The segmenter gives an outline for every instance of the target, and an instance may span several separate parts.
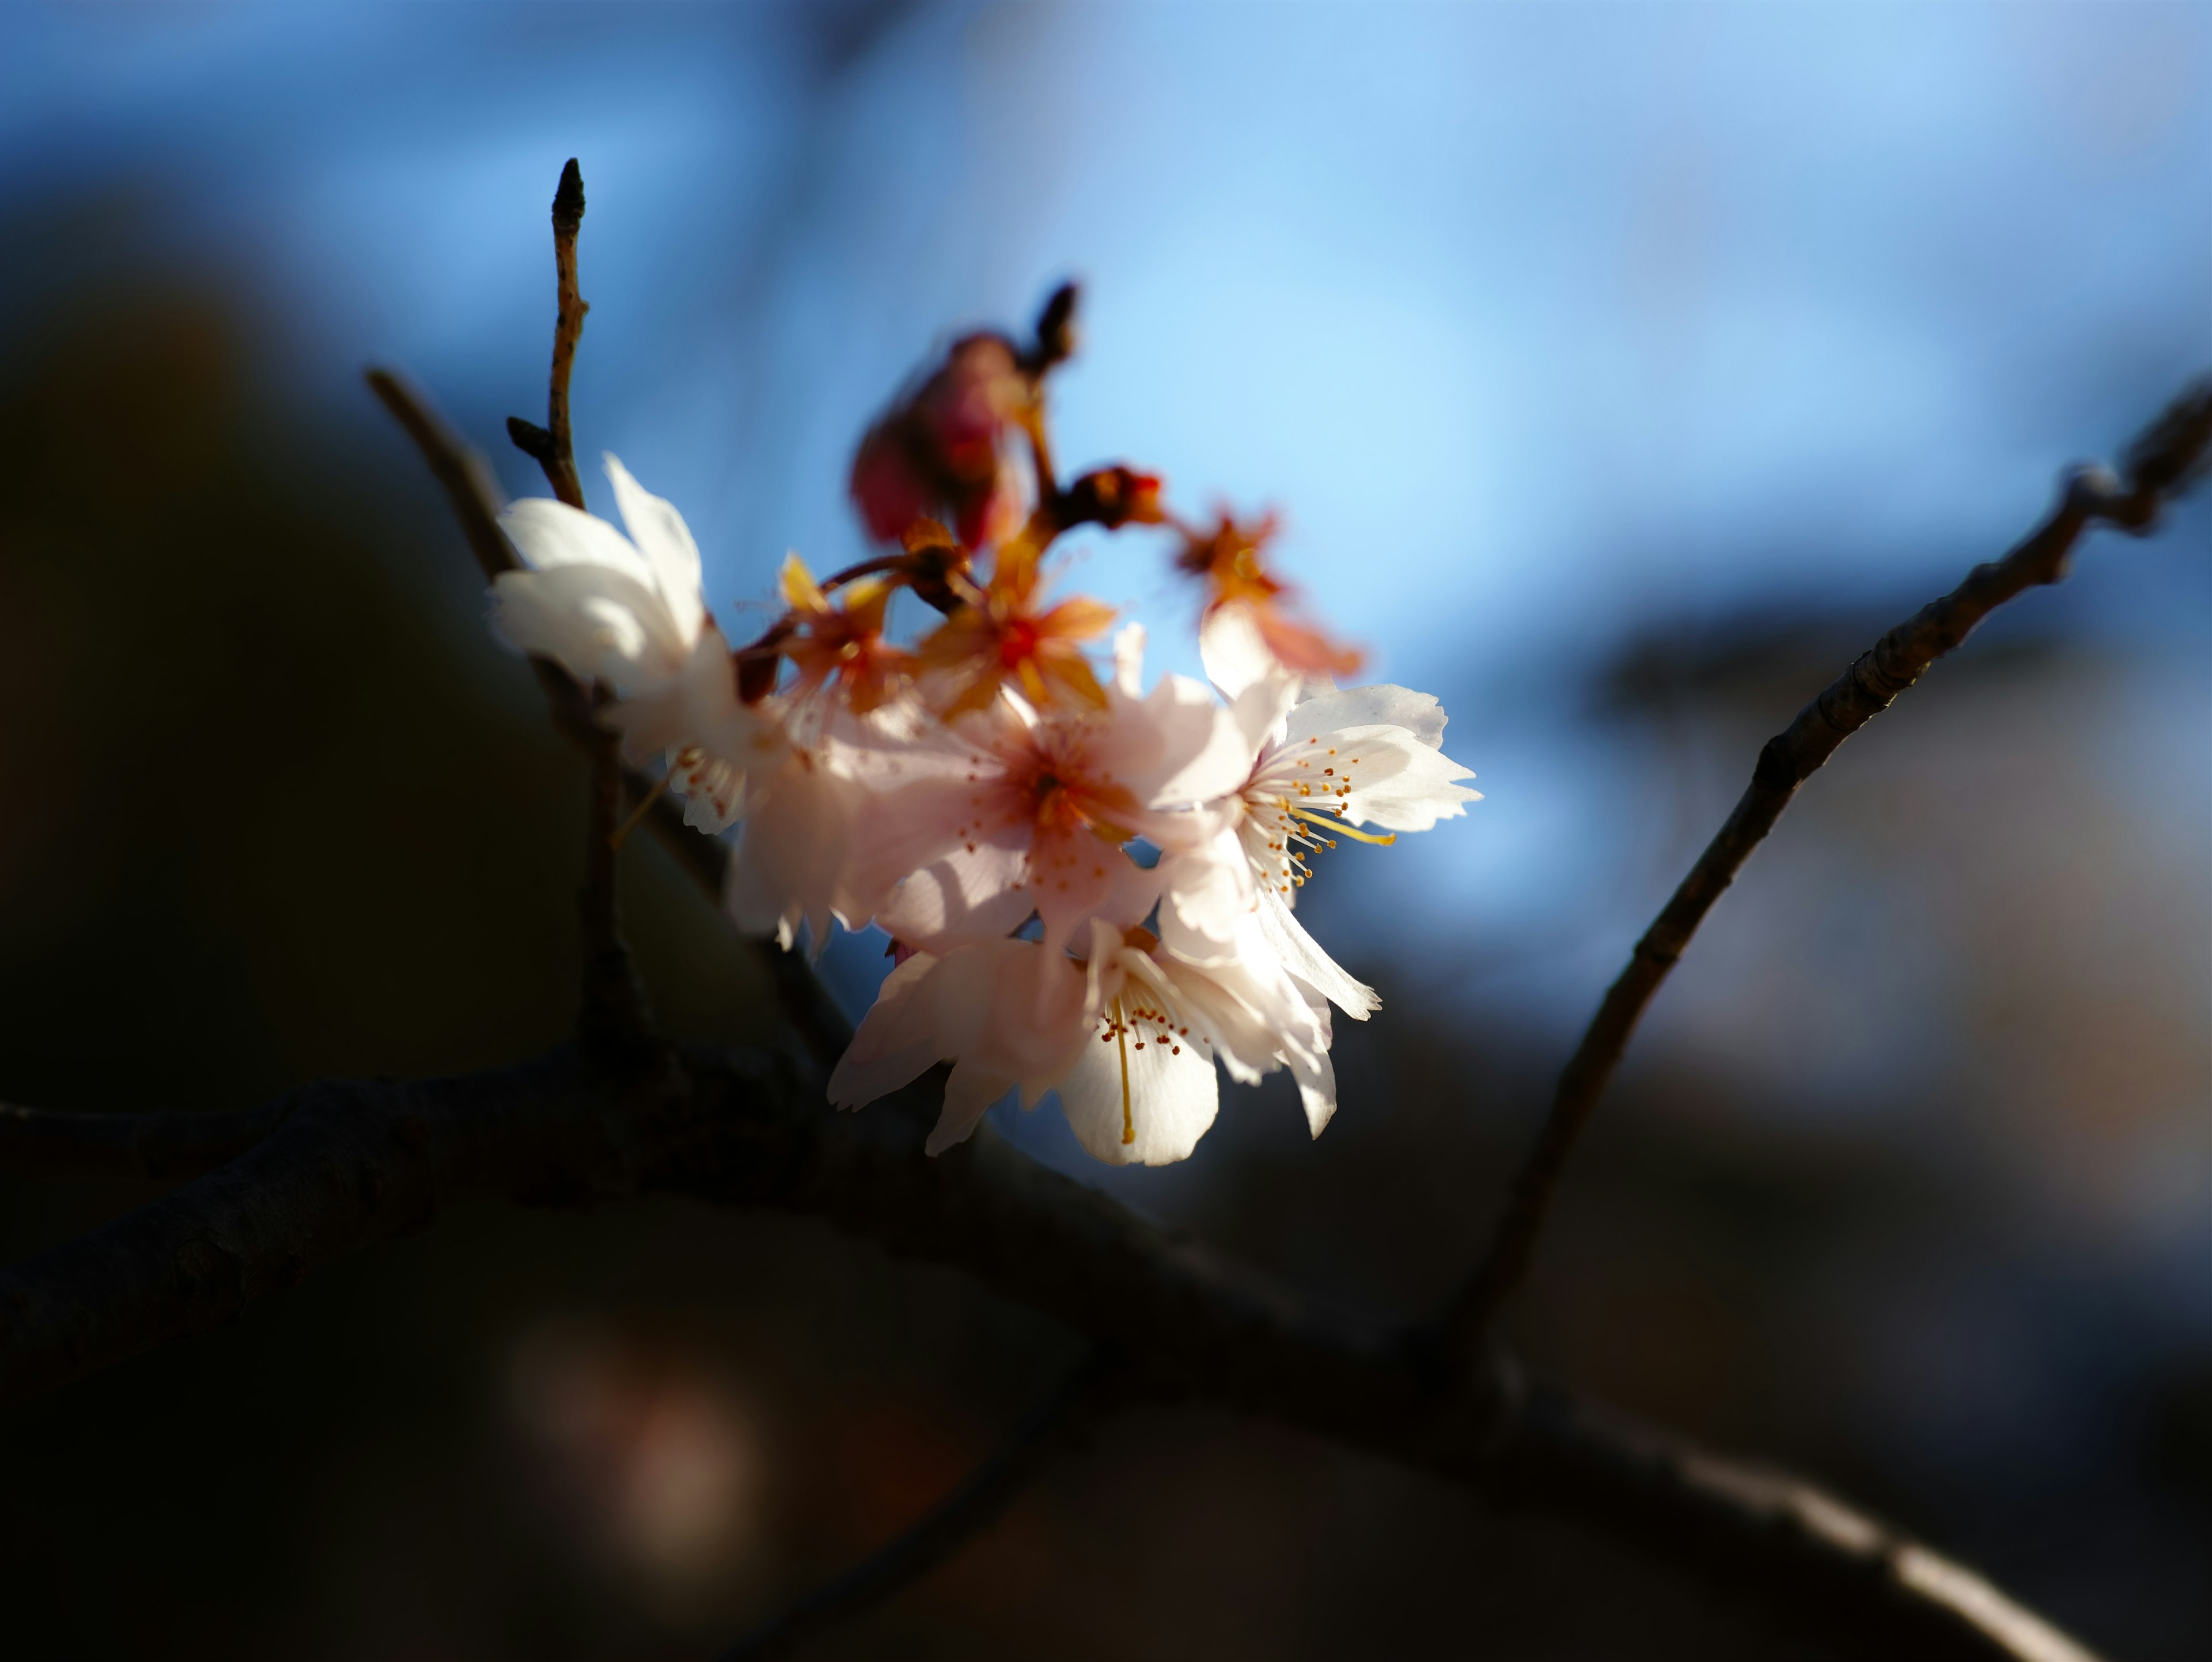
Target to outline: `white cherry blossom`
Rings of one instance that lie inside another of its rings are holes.
[[[916,752],[917,777],[872,802],[858,830],[851,890],[901,941],[935,952],[1007,934],[1036,913],[1046,947],[1055,951],[1081,939],[1082,927],[1097,916],[1126,926],[1141,922],[1157,903],[1162,877],[1132,861],[1122,846],[1139,836],[1164,849],[1189,849],[1208,840],[1217,823],[1191,805],[1225,797],[1245,772],[1249,755],[1232,720],[1200,684],[1169,675],[1141,698],[1126,672],[1106,687],[1104,709],[1038,712],[1012,693],[947,729],[934,749]],[[1121,655],[1127,671],[1133,651],[1125,641]]]
[[[602,718],[621,734],[625,758],[637,764],[665,753],[672,788],[686,801],[686,821],[709,833],[722,831],[744,811],[744,757],[758,739],[756,721],[738,699],[729,649],[705,606],[699,551],[674,506],[644,490],[611,454],[605,466],[629,536],[604,520],[550,498],[525,498],[507,505],[500,520],[529,569],[501,574],[494,583],[493,626],[502,640],[522,651],[553,659],[584,684],[604,683],[617,697]]]
[[[1446,715],[1435,697],[1389,685],[1330,691],[1297,703],[1296,681],[1273,673],[1248,685],[1231,708],[1256,753],[1239,791],[1232,831],[1254,891],[1253,914],[1261,940],[1301,985],[1361,1020],[1380,1006],[1376,995],[1336,964],[1296,919],[1292,908],[1309,873],[1307,857],[1340,837],[1388,844],[1396,833],[1430,830],[1441,819],[1460,816],[1480,794],[1456,782],[1474,776],[1440,751]],[[1192,927],[1213,934],[1200,919],[1219,916],[1227,879],[1218,859],[1205,868],[1179,862],[1170,871],[1169,904]],[[1389,836],[1365,831],[1377,825]]]
[[[956,947],[941,958],[919,952],[892,972],[830,1082],[830,1097],[841,1107],[856,1107],[898,1088],[940,1060],[954,1063],[940,1117],[927,1144],[933,1155],[967,1138],[988,1106],[1017,1087],[1025,1109],[1055,1088],[1078,1141],[1095,1157],[1109,1164],[1165,1164],[1188,1158],[1218,1113],[1217,1063],[1245,1084],[1286,1065],[1298,1082],[1311,1133],[1317,1135],[1334,1110],[1326,1025],[1264,952],[1211,966],[1192,964],[1146,930],[1091,921],[1088,958],[1081,961],[1026,939],[998,939]]]

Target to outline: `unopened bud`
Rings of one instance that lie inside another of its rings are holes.
[[[1063,528],[1092,523],[1113,531],[1132,523],[1158,524],[1164,520],[1161,502],[1163,483],[1158,476],[1139,472],[1120,465],[1082,475],[1061,495],[1055,511]]]
[[[1011,429],[1033,399],[1032,386],[1011,343],[1000,335],[982,332],[955,343],[940,368],[869,430],[854,460],[850,490],[872,536],[886,540],[901,538],[915,520],[933,509],[948,512],[959,543],[970,549],[1008,533],[1021,522],[1020,479],[1010,463]]]
[[[1079,342],[1075,317],[1080,292],[1077,284],[1071,282],[1060,284],[1048,299],[1037,319],[1035,344],[1029,356],[1029,367],[1033,374],[1041,374],[1074,356]]]

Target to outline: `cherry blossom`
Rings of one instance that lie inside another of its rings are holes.
[[[600,684],[616,697],[601,718],[622,735],[623,753],[635,765],[665,753],[672,788],[686,800],[686,821],[709,833],[722,831],[742,812],[744,754],[757,740],[755,721],[738,701],[728,648],[705,606],[699,553],[682,516],[672,504],[645,491],[611,454],[605,466],[629,536],[604,520],[550,498],[524,498],[507,505],[501,521],[528,568],[500,575],[493,588],[493,627],[500,637],[520,650],[552,659],[586,685]]]
[[[1201,616],[1201,650],[1209,679],[1232,697],[1273,669],[1331,685],[1334,677],[1355,673],[1362,661],[1359,652],[1337,642],[1319,628],[1292,617],[1289,604],[1296,596],[1289,585],[1272,574],[1262,555],[1275,532],[1273,516],[1247,525],[1223,513],[1208,531],[1185,530],[1177,569],[1200,580],[1207,593]]]
[[[896,1089],[941,1060],[954,1063],[939,1119],[925,1146],[933,1155],[967,1138],[991,1105],[1018,1088],[1024,1109],[1055,1089],[1071,1127],[1087,1152],[1105,1163],[1160,1165],[1187,1159],[1218,1114],[1218,1066],[1247,1084],[1286,1065],[1297,1080],[1312,1133],[1317,1136],[1335,1107],[1326,1026],[1265,954],[1212,966],[1191,964],[1146,929],[1091,921],[1088,958],[1078,959],[1027,940],[1000,939],[957,947],[942,958],[919,952],[894,971],[829,1084],[833,1103],[855,1108]]]
[[[1276,673],[1249,686],[1231,708],[1257,751],[1249,775],[1238,790],[1234,833],[1256,891],[1255,915],[1261,938],[1297,982],[1361,1020],[1380,1005],[1375,992],[1342,971],[1298,922],[1291,909],[1310,874],[1309,857],[1342,837],[1388,845],[1398,833],[1426,831],[1442,819],[1461,817],[1480,794],[1456,782],[1474,776],[1440,751],[1446,715],[1432,696],[1386,685],[1332,691],[1297,703],[1291,678]],[[1370,824],[1384,828],[1381,836],[1361,829]]]
[[[1131,859],[1122,845],[1141,837],[1162,849],[1193,851],[1212,840],[1217,824],[1194,805],[1224,799],[1245,776],[1250,757],[1235,723],[1201,685],[1170,674],[1140,698],[1126,673],[1102,689],[1103,709],[1039,711],[1012,694],[945,730],[926,775],[889,792],[870,808],[858,835],[852,891],[876,900],[877,920],[902,941],[934,951],[1008,934],[1036,913],[1047,947],[1062,947],[1094,916],[1134,925],[1152,910],[1163,880]]]
[[[606,460],[626,530],[553,501],[517,502],[503,520],[528,567],[496,582],[494,626],[513,646],[550,657],[599,691],[601,716],[636,764],[662,756],[692,825],[717,835],[736,828],[723,898],[741,929],[821,951],[836,926],[888,931],[896,962],[829,1082],[833,1102],[854,1108],[951,1063],[932,1154],[964,1139],[994,1101],[1056,1095],[1082,1147],[1108,1164],[1161,1164],[1188,1158],[1218,1114],[1220,1073],[1247,1085],[1288,1071],[1316,1136],[1336,1111],[1331,1008],[1364,1020],[1379,1001],[1307,934],[1294,909],[1315,854],[1346,838],[1381,844],[1465,813],[1470,774],[1442,752],[1444,714],[1434,697],[1390,685],[1337,689],[1359,658],[1305,615],[1263,557],[1273,520],[1194,529],[1168,509],[1159,477],[1117,462],[1059,483],[1045,423],[1045,383],[1073,347],[1072,287],[1048,304],[1030,346],[994,333],[966,337],[867,434],[854,463],[852,491],[872,533],[900,545],[817,581],[795,554],[780,569],[781,609],[760,636],[733,654],[707,612],[698,551],[679,514]],[[1122,629],[1105,676],[1090,656],[1115,614],[1094,597],[1050,594],[1059,540],[1079,526],[1115,535],[1164,527],[1180,539],[1176,567],[1206,587],[1198,644],[1212,686],[1170,673],[1145,686],[1143,631]],[[892,634],[891,604],[902,589],[944,616],[910,646]]]

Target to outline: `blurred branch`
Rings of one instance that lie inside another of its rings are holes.
[[[1604,998],[1561,1075],[1538,1139],[1512,1184],[1506,1210],[1475,1273],[1453,1299],[1444,1318],[1447,1330],[1460,1354],[1470,1353],[1525,1275],[1566,1161],[1612,1076],[1641,1015],[1708,912],[1805,782],[1853,734],[1887,708],[1938,659],[1954,649],[1990,612],[2032,587],[2062,581],[2080,536],[2100,521],[2141,536],[2155,528],[2162,507],[2202,474],[2212,449],[2212,379],[2191,386],[2128,450],[2124,482],[2100,467],[2076,468],[2063,481],[2058,502],[2042,525],[1999,561],[1977,566],[1956,588],[1892,629],[1762,749],[1749,787],[1649,929]]]
[[[1013,1499],[1085,1425],[1111,1405],[1121,1374],[1106,1352],[1095,1351],[1052,1392],[1027,1413],[1004,1442],[931,1513],[867,1559],[800,1601],[725,1653],[722,1662],[765,1662],[785,1656],[819,1634],[880,1604],[936,1568],[994,1522]]]
[[[376,367],[365,374],[369,387],[414,441],[445,493],[488,582],[521,564],[500,525],[501,494],[483,459],[464,442],[419,393],[392,372]],[[850,1040],[850,1026],[801,955],[762,941],[757,947],[781,1008],[813,1059],[824,1069],[831,1066]],[[719,906],[729,859],[727,846],[685,825],[680,809],[664,794],[651,801],[645,821],[680,865]],[[597,752],[605,736],[593,715],[589,693],[556,663],[534,656],[530,662],[543,690],[555,728],[588,756]],[[632,769],[621,776],[626,800],[634,807],[653,798],[657,782]]]
[[[667,1052],[652,1069],[617,1077],[569,1050],[492,1074],[421,1083],[339,1081],[307,1087],[270,1110],[281,1123],[249,1152],[155,1203],[0,1275],[0,1402],[15,1402],[237,1315],[246,1305],[374,1242],[425,1227],[450,1205],[485,1197],[567,1208],[653,1193],[817,1216],[900,1256],[948,1265],[1127,1359],[1133,1380],[1256,1415],[1618,1536],[1810,1631],[1861,1636],[1887,1656],[2087,1662],[2089,1655],[1974,1575],[1810,1485],[1634,1426],[1559,1390],[1526,1387],[1502,1359],[1470,1371],[1439,1366],[1434,1335],[1330,1312],[1026,1158],[985,1129],[935,1160],[921,1153],[941,1096],[941,1072],[855,1117],[824,1112],[817,1084],[781,1054],[693,1050]],[[951,1525],[872,1574],[888,1589],[895,1571],[957,1543]],[[980,1501],[951,1519],[980,1524]]]
[[[178,1179],[195,1177],[222,1165],[258,1142],[284,1120],[291,1104],[283,1100],[249,1111],[208,1113],[162,1111],[117,1114],[58,1111],[0,1105],[0,1172],[36,1177]]]

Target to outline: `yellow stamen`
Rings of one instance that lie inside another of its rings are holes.
[[[1359,841],[1379,846],[1389,846],[1395,843],[1395,833],[1380,835],[1365,831],[1334,819],[1294,807],[1288,811],[1297,818],[1325,826]]]
[[[1121,1000],[1117,996],[1114,1008],[1115,1034],[1120,1050],[1121,1095],[1123,1112],[1122,1143],[1126,1146],[1133,1145],[1134,1141],[1125,1024]]]
[[[672,775],[665,775],[644,797],[626,820],[609,836],[609,846],[618,850],[627,837],[643,819],[654,803],[669,786]]]

